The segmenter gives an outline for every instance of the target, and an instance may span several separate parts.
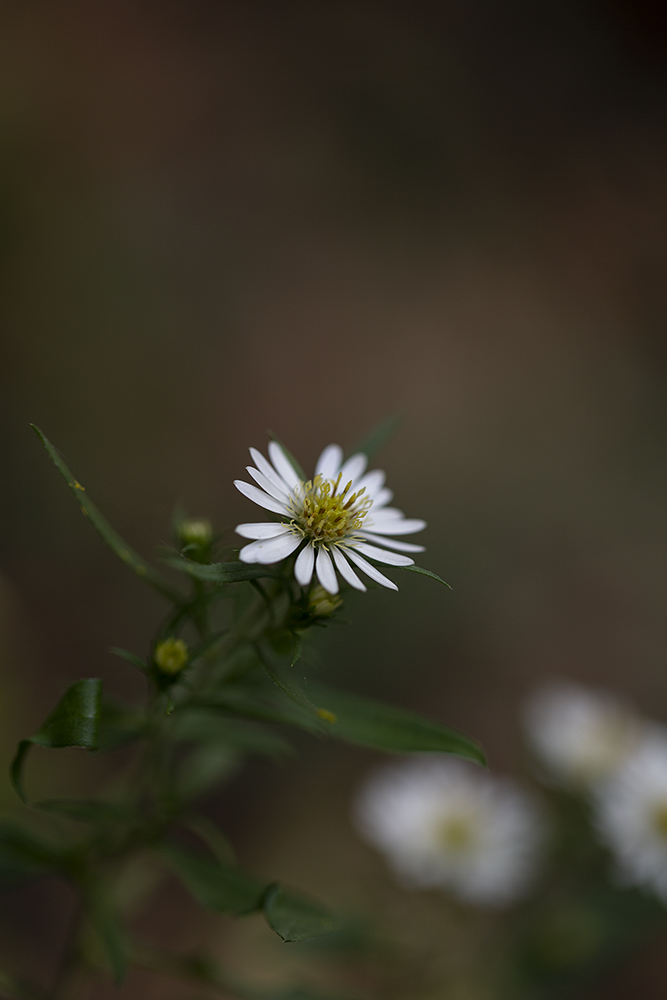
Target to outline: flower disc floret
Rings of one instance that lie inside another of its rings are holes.
[[[238,480],[234,484],[247,498],[278,516],[278,521],[239,524],[236,532],[252,542],[240,549],[239,558],[246,563],[274,564],[295,554],[294,575],[301,587],[310,586],[314,573],[320,585],[332,596],[339,592],[339,576],[351,587],[363,591],[367,588],[357,574],[358,569],[376,583],[393,590],[399,588],[368,560],[399,567],[413,565],[413,559],[403,553],[423,551],[423,546],[408,543],[394,537],[422,531],[425,521],[406,518],[402,511],[388,506],[394,494],[384,486],[385,474],[380,470],[366,471],[367,457],[360,453],[344,461],[342,449],[336,444],[328,445],[319,457],[313,478],[308,481],[298,474],[284,450],[274,441],[268,445],[270,461],[255,448],[249,449],[255,465],[246,467],[256,485]]]

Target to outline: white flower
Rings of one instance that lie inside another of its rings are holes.
[[[631,708],[607,693],[591,691],[571,683],[560,682],[548,686],[535,694],[528,702],[525,713],[525,724],[530,741],[536,753],[560,783],[585,788],[611,775],[635,748],[643,731],[643,724]]]
[[[542,830],[539,814],[531,800],[508,780],[495,778],[459,760],[423,758],[389,766],[371,777],[356,801],[355,820],[361,835],[384,852],[399,878],[408,886],[446,888],[465,901],[479,905],[500,906],[510,903],[528,888],[536,867]]]
[[[366,588],[353,568],[352,563],[374,581],[396,591],[398,587],[364,558],[395,566],[410,566],[414,560],[398,553],[423,551],[423,547],[385,536],[412,534],[425,528],[424,520],[407,519],[400,510],[387,506],[393,495],[384,485],[385,473],[379,470],[366,472],[367,457],[358,453],[344,462],[342,450],[337,444],[328,445],[319,457],[313,480],[302,481],[282,449],[275,441],[268,445],[270,463],[256,448],[249,449],[256,466],[246,467],[257,486],[238,480],[234,484],[246,497],[279,516],[280,521],[240,524],[235,529],[242,537],[256,540],[240,550],[240,559],[247,563],[271,564],[284,559],[301,547],[294,566],[295,578],[301,586],[308,586],[315,572],[322,587],[331,594],[337,594],[339,587],[336,570],[349,585],[364,592]]]
[[[627,884],[648,886],[667,904],[667,730],[654,725],[637,750],[611,780],[598,790],[596,822],[599,832],[615,856],[620,879]]]

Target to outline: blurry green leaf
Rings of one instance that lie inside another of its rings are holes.
[[[243,915],[260,909],[267,886],[265,882],[232,866],[223,866],[218,861],[198,855],[179,846],[165,845],[160,848],[160,853],[202,905],[214,911]]]
[[[173,735],[176,740],[187,742],[216,744],[235,749],[273,756],[279,754],[291,753],[291,749],[285,740],[263,727],[247,722],[231,719],[222,719],[219,714],[209,709],[201,708],[194,708],[175,714],[174,721]]]
[[[21,782],[21,772],[26,753],[33,744],[51,748],[59,748],[76,746],[92,750],[97,747],[102,684],[98,678],[87,678],[74,683],[65,693],[56,707],[39,731],[33,736],[20,742],[10,772],[13,786],[22,801],[26,801]]]
[[[146,673],[148,669],[146,661],[134,653],[118,647],[110,647],[108,651],[112,654],[122,659],[138,668],[141,672]]]
[[[373,428],[356,446],[349,450],[348,456],[361,452],[367,456],[369,460],[374,459],[376,455],[393,436],[404,419],[399,414],[394,414],[384,420]]]
[[[54,871],[64,871],[67,864],[66,856],[63,851],[40,839],[32,832],[15,823],[3,822],[0,826],[0,885],[6,886],[21,880]]]
[[[271,438],[280,448],[299,476],[302,481],[307,481],[309,477],[307,477],[301,466],[293,455],[280,439],[271,431],[269,429],[268,434]]]
[[[267,673],[279,689],[289,698],[307,712],[316,717],[321,717],[319,709],[315,706],[291,676],[275,659],[264,645],[257,643],[256,647],[263,665]]]
[[[147,564],[145,560],[128,545],[109,523],[86,493],[85,489],[74,477],[62,459],[58,451],[35,425],[31,425],[45,447],[49,455],[76,498],[82,511],[107,545],[122,562],[139,577],[172,602],[178,603],[182,602],[182,597],[170,587],[160,574]]]
[[[97,880],[87,886],[87,914],[93,929],[98,937],[101,948],[116,985],[120,985],[126,977],[129,957],[131,949],[128,934],[108,887]]]
[[[238,766],[239,758],[238,752],[227,746],[208,743],[191,747],[179,762],[174,776],[173,785],[174,800],[184,804],[196,799],[205,793],[213,786],[228,778]]]
[[[295,942],[310,939],[331,933],[338,926],[334,916],[316,901],[286,889],[277,884],[269,887],[265,894],[262,906],[265,917],[270,927],[286,942]]]
[[[84,822],[106,824],[116,822],[126,822],[133,817],[127,809],[117,804],[96,800],[53,799],[40,801],[35,805],[43,810]]]
[[[280,698],[280,704],[276,704],[276,699],[264,698],[265,692],[261,691],[255,696],[252,690],[248,691],[244,685],[225,685],[221,692],[216,692],[191,704],[215,710],[259,720],[298,727],[312,733],[321,733],[325,730],[319,717],[314,717],[311,711],[306,712],[290,700],[286,702],[284,698]]]
[[[464,735],[443,725],[403,709],[318,684],[309,684],[309,690],[323,708],[327,709],[336,719],[327,727],[330,734],[346,741],[390,752],[443,752],[467,758],[482,765],[486,764],[485,754],[477,743]]]
[[[239,561],[226,563],[203,564],[179,557],[169,557],[162,560],[165,564],[204,582],[223,584],[249,581],[265,577],[271,577],[284,580],[283,575],[278,571],[262,565],[250,565]]]
[[[204,815],[190,816],[184,825],[195,833],[209,848],[219,863],[224,867],[236,865],[235,853],[229,840],[215,824]]]
[[[95,752],[102,753],[109,752],[140,738],[144,735],[146,728],[146,719],[141,711],[134,709],[129,709],[107,698],[103,698],[100,709],[98,736],[98,743]]]
[[[401,569],[426,576],[439,582],[451,590],[453,588],[449,584],[436,574],[431,571],[418,566],[414,564],[410,565],[401,568]]]

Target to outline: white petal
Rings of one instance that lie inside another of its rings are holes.
[[[335,571],[330,557],[326,549],[321,545],[317,553],[316,572],[319,581],[323,588],[331,594],[338,594],[339,586]]]
[[[335,479],[341,466],[343,455],[342,448],[336,444],[330,444],[322,452],[317,462],[315,470],[315,475],[321,475],[326,479]]]
[[[385,564],[397,566],[406,566],[414,564],[414,560],[410,557],[404,556],[394,552],[389,552],[362,542],[354,543],[354,551],[359,552],[368,557]]]
[[[343,465],[341,469],[341,488],[344,488],[348,481],[352,480],[353,488],[356,481],[364,472],[368,463],[367,456],[362,453],[358,453],[349,458]]]
[[[426,526],[426,522],[422,520],[416,519],[394,518],[386,519],[377,517],[371,520],[367,519],[364,526],[379,534],[396,535],[401,535],[414,533],[423,530]]]
[[[286,487],[284,480],[278,474],[271,464],[264,456],[261,452],[254,448],[249,448],[250,452],[254,462],[258,469],[278,488],[284,491]]]
[[[341,575],[346,581],[349,584],[356,589],[364,592],[368,589],[359,578],[347,561],[338,547],[334,546],[332,549],[332,554],[337,568]]]
[[[353,562],[374,581],[386,587],[397,591],[398,587],[378,570],[352,549],[345,548],[345,553],[349,559]]]
[[[271,441],[268,446],[269,454],[274,466],[291,491],[299,483],[300,478],[287,458],[282,448],[276,442]]]
[[[301,586],[307,586],[310,582],[312,578],[314,562],[314,548],[312,544],[307,544],[300,553],[296,560],[294,567],[294,574],[297,581]]]
[[[363,488],[366,490],[365,496],[373,498],[380,492],[385,481],[386,475],[383,470],[374,470],[365,474],[355,485],[355,492]]]
[[[285,504],[278,501],[268,495],[256,487],[241,481],[234,481],[234,484],[241,493],[254,502],[268,510],[284,515],[288,514]]]
[[[243,523],[236,526],[235,531],[244,538],[253,539],[265,539],[274,537],[285,532],[286,527],[285,523],[265,522],[260,523]]]
[[[391,549],[408,552],[421,552],[425,551],[425,546],[400,541],[371,533],[366,531],[360,531],[359,534],[368,541],[377,544],[383,545]]]
[[[289,531],[273,538],[255,541],[243,548],[239,554],[240,560],[247,563],[254,563],[269,564],[277,562],[285,558],[293,552],[302,541],[301,537]]]
[[[394,495],[392,491],[385,487],[379,491],[379,492],[373,499],[373,510],[377,510],[385,507],[393,499]]]
[[[290,496],[283,484],[279,487],[273,484],[271,480],[262,473],[251,466],[247,466],[247,470],[258,485],[266,492],[279,501],[286,503]]]

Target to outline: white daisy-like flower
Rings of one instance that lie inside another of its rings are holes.
[[[606,692],[595,692],[571,683],[560,682],[551,684],[539,691],[528,701],[525,712],[525,724],[530,743],[538,756],[558,782],[564,785],[587,789],[610,776],[636,748],[646,725],[628,705]]]
[[[367,560],[403,567],[413,564],[413,559],[400,553],[423,551],[423,547],[389,537],[407,535],[424,529],[426,521],[406,518],[402,511],[388,506],[394,494],[384,486],[385,473],[380,470],[366,471],[368,458],[359,452],[343,462],[343,451],[336,443],[327,446],[318,459],[313,480],[303,481],[281,447],[275,441],[268,444],[270,462],[257,449],[249,448],[255,465],[246,467],[257,486],[238,480],[233,484],[249,499],[279,516],[279,521],[241,524],[235,528],[242,537],[255,540],[241,549],[239,556],[242,562],[268,564],[279,562],[300,549],[294,565],[294,575],[301,587],[310,584],[314,571],[322,587],[332,595],[339,591],[337,573],[351,586],[364,592],[366,588],[353,567],[358,568],[372,580],[395,591],[399,588]]]
[[[654,725],[637,750],[610,781],[600,787],[596,797],[596,824],[602,838],[612,850],[616,860],[619,879],[626,884],[646,886],[651,889],[667,904],[667,729]]]
[[[509,780],[495,778],[458,759],[425,758],[392,765],[371,776],[355,803],[355,822],[362,836],[383,852],[403,884],[415,887],[439,887],[449,890],[464,901],[481,906],[502,906],[511,903],[527,890],[536,871],[543,835],[541,816],[531,799]]]

